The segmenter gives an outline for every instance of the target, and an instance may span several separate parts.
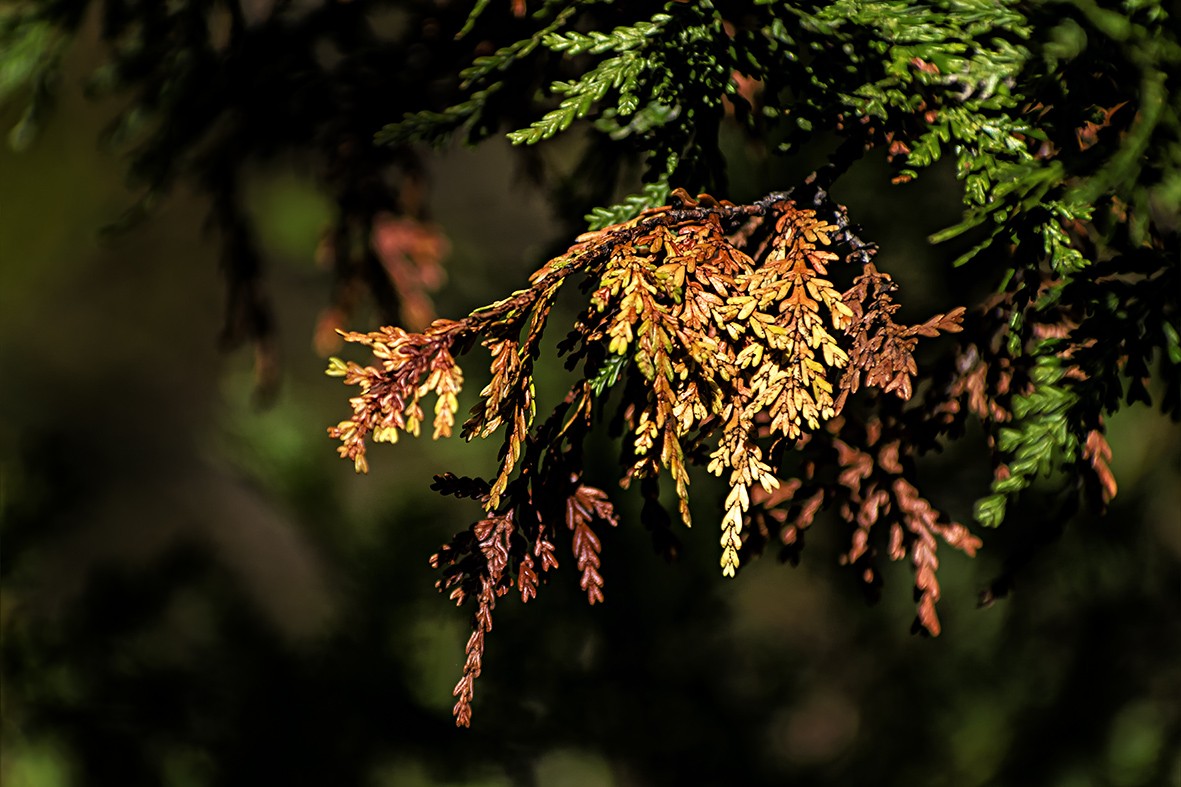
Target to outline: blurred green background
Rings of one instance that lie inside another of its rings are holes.
[[[327,303],[330,274],[312,261],[330,206],[315,191],[307,162],[289,160],[249,174],[249,206],[266,252],[267,282],[279,314],[283,388],[270,409],[251,405],[251,356],[216,351],[224,300],[214,240],[201,231],[207,205],[181,189],[141,227],[112,237],[99,234],[132,201],[118,156],[99,150],[95,139],[121,106],[81,99],[77,76],[92,66],[84,49],[73,55],[56,116],[27,152],[0,151],[0,629],[3,638],[0,779],[6,787],[85,785],[703,785],[1181,785],[1181,430],[1145,406],[1130,408],[1109,423],[1120,493],[1107,517],[1055,522],[1035,489],[974,561],[943,549],[940,639],[913,637],[909,569],[892,565],[881,604],[867,607],[850,572],[836,565],[842,535],[820,521],[797,568],[765,556],[728,581],[716,569],[719,491],[704,474],[693,479],[697,529],[683,533],[682,558],[671,566],[652,553],[635,498],[610,486],[614,455],[604,439],[596,475],[621,503],[623,523],[603,538],[607,604],[588,609],[570,559],[529,606],[508,598],[498,606],[470,731],[453,728],[450,691],[462,667],[469,615],[435,593],[426,557],[479,512],[427,489],[434,473],[487,474],[497,446],[423,440],[374,449],[371,475],[357,478],[323,431],[347,413],[347,389],[325,375],[311,342],[317,311]],[[505,145],[451,151],[431,161],[431,211],[450,237],[449,281],[436,299],[439,313],[453,317],[517,289],[562,239],[545,197],[524,184]],[[955,218],[954,180],[887,187],[882,162],[869,161],[842,180],[834,194],[882,247],[881,266],[901,281],[907,318],[947,310],[980,290],[976,271],[953,272],[923,238]],[[921,468],[934,502],[963,518],[989,481],[980,441],[972,437]],[[734,137],[731,199],[747,199],[797,181],[808,162],[775,163]],[[984,610],[975,600],[1017,544],[1051,540],[1018,575],[1013,595]],[[552,359],[543,374],[542,409],[559,398],[564,374]],[[482,385],[481,356],[469,359],[466,408]],[[20,111],[9,106],[0,118],[10,128]]]

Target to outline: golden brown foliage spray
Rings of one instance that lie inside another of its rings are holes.
[[[869,554],[868,533],[881,515],[892,510],[889,553],[894,560],[909,556],[915,572],[919,626],[938,634],[936,536],[971,555],[979,542],[960,524],[948,521],[917,491],[899,458],[899,439],[875,421],[871,455],[840,440],[848,396],[868,387],[909,400],[917,368],[912,354],[919,338],[960,330],[962,308],[909,327],[894,322],[896,284],[871,262],[875,249],[857,238],[842,208],[813,186],[807,199],[778,193],[746,206],[675,191],[670,204],[577,239],[575,245],[532,275],[530,286],[459,321],[436,320],[421,334],[390,327],[371,333],[344,333],[345,340],[367,345],[380,364],[372,367],[334,359],[328,372],[359,388],[351,417],[329,430],[343,455],[365,472],[367,440],[394,442],[402,431],[417,435],[426,418],[421,400],[434,393],[433,435],[451,434],[463,377],[456,359],[479,341],[491,352],[491,377],[463,430],[464,437],[487,437],[504,427],[500,468],[490,482],[438,475],[436,490],[481,501],[486,515],[431,558],[444,575],[437,585],[460,604],[473,597],[477,606],[454,710],[459,725],[469,724],[474,678],[479,674],[493,607],[515,584],[524,602],[536,594],[540,575],[557,565],[555,542],[563,521],[589,603],[604,600],[596,524],[618,524],[606,493],[582,482],[581,444],[610,388],[623,387],[618,419],[624,428],[623,487],[638,479],[650,484],[665,470],[674,482],[681,519],[690,525],[688,465],[700,462],[730,485],[721,520],[721,570],[732,577],[740,566],[740,552],[766,540],[773,521],[784,544],[792,544],[828,499],[842,499],[841,515],[856,525],[847,560],[858,565]],[[561,349],[582,376],[546,421],[537,426],[533,365],[557,293],[571,278],[584,281],[590,300]],[[826,429],[838,451],[841,493],[796,479],[782,481],[771,458],[808,445],[813,434]],[[860,265],[843,293],[833,281],[836,266]]]

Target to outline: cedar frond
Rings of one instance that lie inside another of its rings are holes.
[[[907,497],[905,505],[875,473],[904,478],[898,456],[880,452],[876,459],[843,439],[841,413],[850,395],[867,386],[908,400],[917,369],[912,355],[919,338],[959,330],[963,310],[957,309],[913,327],[894,323],[893,281],[871,263],[875,248],[856,237],[844,211],[813,185],[802,199],[778,192],[746,206],[674,189],[667,205],[643,211],[632,220],[589,232],[531,276],[529,286],[458,321],[437,320],[420,334],[388,327],[370,334],[343,333],[346,340],[368,346],[380,364],[366,367],[333,359],[330,371],[361,390],[351,401],[354,416],[328,431],[342,443],[337,450],[364,471],[366,439],[392,442],[401,431],[416,434],[424,417],[420,399],[436,394],[434,437],[450,434],[463,377],[455,359],[479,343],[491,352],[491,375],[462,431],[467,439],[504,432],[499,468],[491,482],[437,475],[434,486],[442,493],[480,500],[485,516],[431,559],[442,574],[437,586],[459,603],[475,598],[477,607],[455,711],[458,723],[466,725],[495,599],[514,586],[524,602],[536,597],[544,572],[555,566],[555,522],[564,520],[584,591],[591,605],[604,600],[597,521],[615,525],[618,519],[606,493],[583,482],[581,444],[610,389],[623,384],[618,421],[625,435],[622,487],[638,479],[646,501],[644,519],[664,545],[674,544],[652,513],[660,471],[672,477],[681,520],[690,525],[688,466],[699,463],[728,480],[720,543],[722,575],[734,576],[744,553],[755,551],[778,528],[783,544],[796,547],[822,507],[837,499],[848,520],[860,523],[848,559],[859,564],[870,558],[870,528],[885,510],[910,511],[905,548],[914,560],[925,623],[933,620],[935,554],[924,534],[950,532]],[[581,377],[549,417],[537,427],[533,367],[554,301],[571,278],[581,281],[590,299],[560,350]],[[814,435],[832,435],[843,492],[805,480],[781,482],[772,459],[791,443],[805,447]],[[839,290],[829,269],[851,262],[861,266],[848,292]]]
[[[1091,484],[1096,488],[1096,494],[1103,508],[1117,495],[1118,485],[1109,465],[1112,455],[1111,447],[1101,429],[1093,429],[1088,434],[1082,449],[1082,457],[1088,465],[1091,471]]]
[[[955,522],[940,522],[941,516],[907,479],[899,477],[893,483],[891,491],[901,519],[907,531],[905,550],[910,553],[915,579],[915,588],[918,605],[917,625],[935,637],[941,632],[941,626],[935,611],[935,605],[941,594],[936,574],[938,567],[936,535],[940,537],[950,546],[972,557],[982,542],[962,525]]]
[[[373,334],[344,334],[348,340],[367,344],[383,362],[383,370],[335,361],[334,371],[363,390],[353,401],[354,417],[329,431],[343,443],[339,451],[365,469],[364,439],[395,440],[398,430],[416,433],[422,416],[417,400],[430,391],[437,393],[435,436],[449,434],[462,375],[451,357],[480,339],[492,354],[491,378],[464,429],[465,437],[486,437],[505,427],[502,462],[484,503],[489,514],[497,510],[524,453],[536,412],[532,367],[551,306],[561,286],[575,273],[589,279],[590,305],[575,325],[571,361],[583,361],[586,404],[623,375],[640,375],[647,395],[630,406],[624,419],[631,436],[633,462],[624,479],[653,477],[663,467],[674,479],[682,521],[690,525],[687,457],[718,431],[707,469],[717,475],[728,474],[731,488],[722,522],[722,568],[725,575],[735,574],[752,485],[772,492],[780,483],[763,457],[755,422],[765,420],[762,436],[797,440],[841,412],[848,396],[866,385],[909,399],[916,367],[912,354],[919,337],[960,330],[961,308],[911,327],[894,323],[893,281],[870,262],[874,249],[851,233],[844,210],[816,189],[807,208],[785,194],[773,194],[751,205],[739,206],[703,195],[695,199],[678,188],[667,206],[644,211],[636,219],[580,236],[575,245],[531,276],[531,286],[458,322],[437,321],[421,335],[390,327]],[[852,258],[863,263],[851,289],[841,294],[829,278],[829,266]]]
[[[603,577],[599,574],[601,542],[590,526],[591,521],[603,521],[613,526],[617,525],[617,519],[612,505],[603,491],[581,484],[567,500],[566,509],[566,525],[573,533],[572,549],[581,573],[580,586],[586,593],[590,604],[603,601]]]

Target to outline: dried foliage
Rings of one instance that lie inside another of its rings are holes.
[[[797,195],[775,194],[747,206],[674,191],[670,205],[646,211],[630,221],[584,234],[569,250],[532,275],[530,287],[458,321],[437,320],[420,335],[391,327],[369,334],[344,333],[345,340],[369,346],[380,367],[333,359],[329,372],[358,387],[352,417],[329,430],[341,443],[339,453],[366,470],[366,439],[393,442],[400,431],[417,435],[424,418],[422,397],[435,394],[434,436],[450,435],[463,375],[455,359],[480,342],[491,352],[491,377],[463,430],[466,437],[489,437],[503,427],[502,464],[491,482],[438,477],[439,492],[480,499],[487,515],[431,559],[444,575],[438,586],[459,603],[474,597],[477,608],[455,712],[459,724],[469,723],[473,680],[479,673],[494,601],[516,584],[524,601],[536,594],[540,573],[556,565],[552,535],[563,518],[589,603],[604,600],[596,523],[617,524],[607,494],[582,482],[582,440],[614,387],[624,392],[617,408],[626,457],[621,484],[654,481],[663,470],[674,480],[681,519],[689,525],[689,465],[701,463],[730,484],[721,523],[721,572],[734,576],[752,518],[773,516],[793,503],[798,481],[785,496],[770,457],[809,438],[839,416],[850,394],[867,387],[904,401],[910,398],[917,369],[912,354],[919,337],[960,331],[962,308],[911,327],[894,322],[893,282],[872,263],[874,248],[858,238],[844,213],[819,187],[807,186]],[[836,438],[830,443],[842,452],[844,511],[860,528],[849,557],[855,563],[866,554],[865,536],[880,515],[894,509],[891,556],[912,558],[923,627],[938,633],[935,536],[970,554],[979,543],[962,525],[947,522],[918,492],[898,461],[900,440],[865,455]],[[570,279],[580,280],[590,300],[560,349],[580,376],[561,405],[537,428],[532,366],[558,290]],[[852,263],[861,268],[843,293],[834,282],[836,268]],[[799,517],[788,530],[808,523]]]
[[[874,595],[881,581],[875,559],[882,546],[892,560],[910,559],[914,573],[917,610],[914,629],[938,636],[941,628],[934,607],[940,596],[937,574],[937,539],[972,557],[983,542],[961,523],[952,521],[921,495],[916,487],[914,464],[915,444],[907,439],[910,430],[901,411],[888,416],[870,418],[862,424],[842,417],[826,423],[826,434],[811,436],[799,444],[800,476],[784,482],[778,494],[756,496],[752,513],[757,535],[746,545],[752,551],[761,551],[775,534],[788,557],[795,556],[803,545],[804,531],[811,526],[819,510],[831,507],[850,528],[850,547],[841,557],[842,563],[853,566],[867,591]]]
[[[658,550],[672,557],[681,545],[660,500],[659,476],[668,472],[686,525],[692,466],[702,466],[729,484],[721,519],[721,568],[728,575],[775,540],[790,559],[825,508],[850,531],[844,558],[872,594],[879,584],[878,556],[909,561],[914,571],[918,630],[938,633],[937,544],[972,554],[981,540],[938,509],[919,483],[915,460],[980,426],[992,465],[991,486],[975,505],[975,520],[994,528],[1038,477],[1065,493],[1054,521],[1066,522],[1082,497],[1101,510],[1117,492],[1104,420],[1128,403],[1155,401],[1173,419],[1181,417],[1181,220],[1181,92],[1170,88],[1181,66],[1176,20],[1159,0],[813,2],[550,2],[390,2],[366,3],[103,3],[100,33],[111,54],[90,87],[132,98],[108,134],[114,143],[134,141],[131,172],[145,189],[140,214],[186,175],[210,196],[212,224],[221,230],[228,293],[225,344],[255,343],[262,390],[276,380],[272,318],[250,220],[240,204],[243,167],[294,153],[312,160],[337,212],[320,251],[335,283],[315,343],[328,352],[367,293],[391,328],[342,336],[373,351],[374,366],[333,360],[329,371],[357,389],[350,418],[332,428],[342,455],[366,470],[366,445],[420,432],[431,393],[434,437],[453,432],[463,378],[457,360],[480,343],[490,351],[492,377],[462,431],[468,439],[504,432],[499,466],[487,481],[439,476],[439,491],[480,501],[484,514],[435,556],[442,589],[477,608],[455,712],[466,725],[495,601],[514,585],[526,601],[569,547],[590,603],[604,599],[601,534],[618,520],[606,494],[585,480],[581,444],[591,425],[609,416],[622,435],[622,485],[638,482],[643,520]],[[425,210],[421,143],[477,142],[504,132],[567,217],[585,213],[591,231],[533,275],[530,286],[459,321],[430,320],[428,292],[440,283],[444,241]],[[880,195],[946,161],[961,185],[962,217],[929,240],[968,239],[954,266],[968,265],[985,299],[912,326],[897,324],[896,286],[825,192],[860,156],[877,149],[892,167]],[[52,98],[60,63],[89,3],[16,3],[0,12],[0,96],[25,95],[29,108],[9,138],[26,145]],[[671,188],[729,194],[719,129],[732,123],[763,151],[785,154],[840,141],[814,182],[740,206]],[[533,370],[556,295],[571,278],[586,289],[587,303],[561,350],[578,379],[549,417],[537,422]],[[532,149],[580,124],[586,132],[573,172],[553,172]],[[941,355],[919,369],[913,354],[920,339],[961,330]],[[1003,595],[1024,555],[1015,554],[984,600]],[[379,36],[378,11],[400,20]],[[623,183],[637,192],[616,201]]]

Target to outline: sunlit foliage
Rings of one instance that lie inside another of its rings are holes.
[[[574,63],[575,70],[549,87],[558,104],[508,138],[517,145],[537,145],[585,119],[613,145],[631,145],[647,163],[649,184],[641,193],[587,216],[592,232],[533,276],[533,286],[457,323],[438,322],[424,334],[346,335],[375,347],[385,369],[341,364],[334,370],[362,387],[351,419],[334,428],[344,454],[363,468],[365,432],[418,426],[420,395],[438,392],[436,432],[450,428],[459,371],[450,358],[480,339],[493,354],[493,376],[464,433],[484,437],[505,426],[501,468],[479,497],[489,517],[435,558],[457,600],[478,595],[478,612],[455,713],[461,724],[469,721],[471,688],[494,594],[507,592],[515,572],[535,592],[530,549],[553,546],[541,528],[560,520],[561,501],[582,493],[579,443],[613,388],[622,390],[614,420],[623,435],[622,484],[640,479],[651,502],[662,471],[672,477],[682,521],[689,523],[687,466],[698,462],[730,484],[722,515],[721,566],[727,576],[774,538],[791,554],[820,509],[831,506],[853,529],[848,561],[870,588],[880,583],[874,557],[909,558],[914,570],[918,628],[938,634],[937,538],[972,555],[982,542],[919,493],[913,460],[962,434],[967,416],[980,420],[993,457],[994,482],[975,510],[981,525],[1000,525],[1008,501],[1038,476],[1066,469],[1103,505],[1115,492],[1102,416],[1121,405],[1124,377],[1131,379],[1128,401],[1147,397],[1148,363],[1159,357],[1166,410],[1177,416],[1181,351],[1175,331],[1181,150],[1178,102],[1163,89],[1181,54],[1162,7],[1144,3],[1122,15],[1086,2],[1050,6],[958,1],[944,3],[670,4],[599,29],[594,4],[543,7],[536,16],[551,19],[535,35],[478,58],[461,76],[462,102],[410,116],[379,134],[384,141],[480,139],[496,127],[488,117],[503,76],[541,49]],[[931,237],[941,243],[968,232],[976,240],[953,264],[983,266],[997,293],[971,310],[958,348],[928,369],[918,369],[912,353],[919,337],[960,330],[964,309],[955,305],[919,326],[896,325],[895,286],[823,191],[864,151],[884,147],[901,183],[948,156],[963,184],[963,221]],[[842,140],[827,165],[798,195],[773,195],[749,207],[689,197],[683,188],[725,188],[717,131],[728,113],[755,137],[776,136],[784,154],[829,134]],[[574,273],[586,278],[589,306],[562,349],[582,377],[553,416],[537,428],[531,369],[557,288]],[[847,289],[833,285],[829,269],[854,259],[859,268]],[[423,381],[425,342],[447,359]],[[848,398],[866,388],[880,392],[846,415]],[[592,602],[601,597],[601,581],[583,574]],[[481,29],[477,10],[467,28]]]
[[[338,282],[317,343],[327,350],[364,293],[378,301],[390,327],[344,336],[373,350],[375,365],[333,360],[329,370],[357,388],[351,417],[331,429],[343,455],[366,470],[365,443],[418,433],[428,418],[422,399],[435,395],[431,432],[444,437],[454,428],[463,377],[456,360],[480,344],[490,351],[492,376],[463,430],[467,438],[504,434],[500,463],[484,480],[439,476],[438,491],[478,500],[482,517],[434,557],[442,589],[477,607],[455,711],[466,725],[495,600],[515,586],[527,600],[570,543],[590,602],[604,598],[596,526],[622,524],[606,492],[584,482],[582,442],[594,423],[607,419],[621,437],[620,479],[640,486],[646,524],[665,551],[676,543],[660,503],[659,478],[668,474],[685,524],[693,465],[722,476],[730,488],[721,511],[721,568],[727,575],[775,540],[793,558],[820,510],[830,509],[851,534],[844,558],[871,591],[879,585],[878,555],[909,560],[914,570],[918,629],[938,634],[937,541],[972,554],[984,538],[941,512],[919,480],[915,460],[980,427],[993,476],[974,508],[978,525],[995,528],[1037,479],[1060,492],[1054,516],[1065,520],[1083,497],[1101,509],[1117,492],[1104,418],[1129,403],[1154,401],[1173,418],[1181,417],[1181,340],[1178,333],[1181,203],[1181,44],[1167,6],[1159,2],[967,0],[637,2],[482,0],[476,3],[139,3],[103,3],[102,34],[111,51],[91,88],[134,97],[108,136],[132,149],[130,170],[144,189],[141,213],[184,177],[211,195],[213,223],[222,231],[228,294],[225,342],[255,341],[266,372],[272,321],[248,219],[238,203],[243,164],[292,151],[311,152],[339,209],[322,250]],[[529,173],[588,231],[536,273],[528,287],[458,320],[425,322],[444,244],[423,208],[423,144],[476,143],[500,133],[518,147]],[[912,327],[894,322],[896,286],[830,193],[855,161],[876,150],[893,169],[872,196],[895,200],[890,188],[947,165],[962,186],[962,218],[929,240],[961,244],[946,254],[948,265],[968,266],[986,296],[939,307],[944,312]],[[52,97],[59,60],[89,3],[18,3],[0,12],[0,96],[23,95],[29,107],[10,138],[25,145]],[[719,131],[726,123],[777,155],[828,154],[828,162],[808,181],[744,206],[730,203]],[[584,288],[584,308],[561,350],[578,380],[549,416],[538,422],[533,372],[555,297],[569,280]],[[571,172],[556,172],[532,151],[577,128],[581,157]],[[402,9],[401,22],[380,36],[359,7]],[[338,68],[321,56],[324,45],[364,53]],[[942,333],[927,362],[915,362],[917,340]],[[984,596],[1004,594],[1004,576]]]
[[[594,521],[616,524],[614,509],[602,491],[582,483],[582,441],[616,385],[625,392],[616,407],[625,449],[623,486],[667,472],[674,482],[681,519],[690,525],[688,464],[702,463],[730,484],[721,526],[722,573],[735,575],[752,504],[783,503],[779,479],[769,460],[839,415],[849,395],[864,385],[909,400],[916,367],[911,353],[919,336],[960,331],[961,308],[909,328],[893,322],[892,280],[872,264],[873,249],[852,232],[843,210],[816,188],[802,205],[788,194],[774,194],[753,205],[740,206],[675,191],[671,206],[645,211],[631,221],[589,233],[532,276],[532,286],[458,321],[438,320],[420,335],[393,328],[367,334],[345,333],[344,339],[366,345],[381,362],[381,368],[333,359],[329,372],[360,388],[352,418],[329,430],[360,472],[367,469],[365,439],[395,442],[399,431],[417,434],[425,417],[419,400],[435,394],[434,436],[450,435],[463,376],[454,358],[481,340],[492,356],[491,378],[463,431],[466,437],[488,437],[503,426],[502,466],[492,482],[439,477],[439,491],[480,499],[487,515],[431,560],[445,571],[439,586],[460,603],[474,596],[478,607],[455,712],[459,723],[469,723],[473,676],[478,674],[494,601],[517,584],[524,601],[537,593],[536,557],[543,572],[557,564],[550,528],[565,519],[590,604],[603,599]],[[979,542],[957,523],[943,523],[897,466],[898,441],[886,470],[894,474],[893,499],[908,535],[893,535],[892,557],[913,556],[922,625],[937,634],[934,534],[971,553]],[[582,377],[545,422],[534,430],[536,408],[532,372],[546,322],[560,288],[573,277],[590,293],[589,304],[561,348]],[[829,267],[850,262],[861,266],[848,290],[840,293],[829,278]],[[871,494],[857,515],[867,529],[891,501]],[[848,487],[858,496],[861,475]]]

